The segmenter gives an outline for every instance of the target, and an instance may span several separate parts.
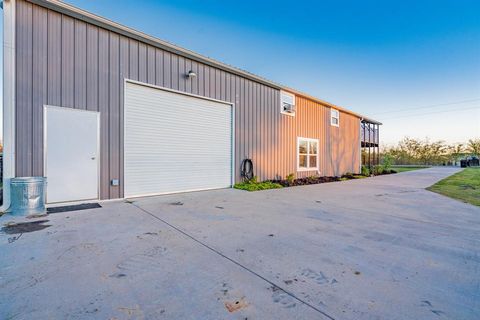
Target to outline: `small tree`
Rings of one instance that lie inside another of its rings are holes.
[[[468,142],[467,147],[467,151],[472,155],[480,156],[480,138],[475,138],[477,139],[470,139]]]
[[[389,170],[392,164],[393,160],[392,154],[391,156],[390,153],[385,153],[382,159],[382,163],[383,169],[384,171]]]

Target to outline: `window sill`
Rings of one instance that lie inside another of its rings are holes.
[[[319,168],[297,168],[297,172],[301,172],[310,171],[321,172],[317,169]]]

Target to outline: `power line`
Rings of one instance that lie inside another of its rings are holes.
[[[474,99],[462,100],[453,102],[437,104],[422,106],[415,107],[411,107],[393,110],[377,113],[374,115],[379,115],[383,114],[400,112],[408,110],[412,110],[428,108],[451,105],[461,104],[471,102],[480,101],[480,98],[476,98]]]
[[[395,119],[402,118],[414,117],[432,114],[445,113],[462,111],[471,110],[477,109],[480,110],[480,106],[475,106],[477,107],[472,107],[460,109],[448,110],[438,111],[423,113],[420,114],[402,115],[394,117],[382,119],[383,120]]]

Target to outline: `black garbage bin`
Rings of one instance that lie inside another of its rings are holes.
[[[480,163],[479,158],[475,157],[472,157],[468,162],[468,166],[474,167],[475,166],[480,166]]]
[[[460,165],[462,168],[466,168],[467,166],[467,160],[460,160]]]

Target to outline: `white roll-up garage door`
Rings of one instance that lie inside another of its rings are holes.
[[[148,86],[127,82],[125,87],[124,134],[124,187],[125,197],[170,193],[231,187],[232,183],[232,105]]]

